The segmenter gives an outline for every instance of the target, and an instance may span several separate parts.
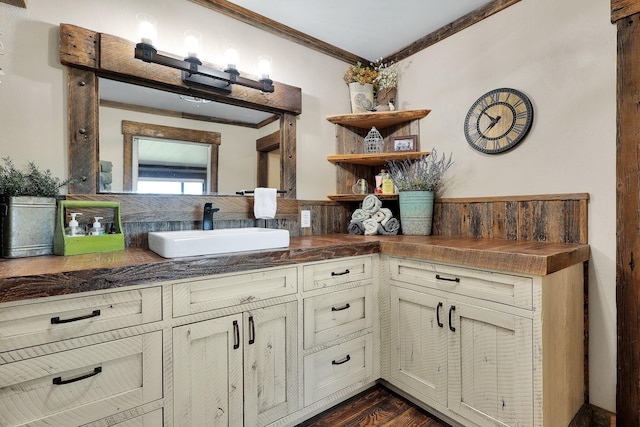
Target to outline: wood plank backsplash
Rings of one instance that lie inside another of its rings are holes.
[[[434,227],[433,231],[435,235],[534,241],[560,243],[588,243],[587,221],[588,217],[588,193],[574,194],[529,196],[453,199],[437,199],[434,208]]]
[[[278,198],[278,212],[274,220],[254,220],[253,215],[253,197],[237,196],[161,196],[118,194],[100,194],[96,195],[66,195],[67,200],[88,200],[117,201],[121,202],[123,227],[126,247],[148,247],[147,233],[151,231],[166,231],[196,229],[202,228],[202,214],[204,203],[211,202],[221,210],[214,214],[214,227],[221,228],[263,226],[290,230],[291,236],[346,233],[351,214],[358,206],[354,204],[329,201],[312,201]],[[439,199],[435,202],[433,231],[434,235],[566,243],[588,243],[587,226],[588,193],[574,194],[502,197],[446,199]],[[300,228],[300,210],[311,210],[311,228]],[[397,201],[383,204],[391,209],[395,216],[399,216]],[[105,218],[104,223],[108,223],[111,219]]]

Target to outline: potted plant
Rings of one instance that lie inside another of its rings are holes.
[[[25,170],[18,169],[10,158],[3,158],[4,165],[0,165],[0,241],[2,257],[11,258],[49,254],[53,254],[53,238],[55,225],[56,203],[56,197],[59,193],[59,188],[67,184],[68,180],[62,181],[58,178],[52,176],[49,170],[42,171],[31,161]]]
[[[446,153],[439,157],[434,147],[429,155],[424,155],[416,160],[391,161],[386,163],[391,178],[398,190],[399,194],[400,221],[403,234],[412,235],[431,235],[432,229],[434,196],[436,191],[441,184],[445,173],[453,163],[451,153],[447,159]]]
[[[360,61],[349,67],[346,71],[343,78],[345,82],[349,87],[352,113],[362,113],[374,110],[374,82],[377,76],[377,72],[374,68],[367,66],[363,66]]]
[[[395,109],[395,105],[397,105],[397,92],[399,76],[398,64],[382,62],[382,58],[376,62],[375,68],[377,76],[374,82],[376,93],[376,111],[383,111],[391,109]]]

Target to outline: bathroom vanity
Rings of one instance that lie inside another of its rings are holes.
[[[379,380],[453,422],[463,425],[546,425],[552,419],[565,426],[584,402],[583,291],[583,265],[589,255],[589,245],[521,242],[488,239],[394,236],[333,235],[291,238],[290,248],[202,257],[164,259],[145,249],[64,257],[44,257],[0,261],[0,408],[0,425],[194,426],[215,420],[214,425],[293,425],[351,396]]]

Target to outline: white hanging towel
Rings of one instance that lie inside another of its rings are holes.
[[[260,187],[254,189],[254,214],[256,219],[273,219],[275,216],[277,208],[277,189],[273,188],[266,188]]]

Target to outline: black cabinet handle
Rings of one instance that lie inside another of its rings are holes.
[[[458,283],[460,282],[460,278],[449,278],[443,277],[438,274],[436,274],[436,279],[445,281],[449,281]]]
[[[351,360],[350,355],[347,355],[343,360],[339,361],[334,360],[332,361],[332,365],[340,365],[345,363]]]
[[[234,349],[238,349],[240,346],[240,336],[238,323],[237,321],[233,321],[234,332],[235,338],[235,342],[233,347]]]
[[[350,273],[350,271],[351,270],[347,269],[345,271],[337,273],[332,271],[331,276],[338,276],[345,275]]]
[[[440,309],[443,305],[443,303],[441,302],[439,302],[436,309],[437,321],[438,326],[442,328],[444,326],[442,322],[440,320]]]
[[[52,381],[54,385],[63,385],[71,383],[92,377],[102,372],[102,368],[101,367],[97,367],[91,372],[86,374],[71,378],[67,380],[63,380],[62,377],[55,377]]]
[[[340,311],[351,308],[350,307],[350,305],[348,302],[345,306],[337,308],[336,307],[332,307],[332,312]]]
[[[61,321],[60,317],[52,317],[51,320],[51,324],[60,324],[73,322],[81,320],[99,316],[102,312],[99,310],[95,310],[90,314],[86,315],[68,319],[62,319]]]
[[[250,330],[250,338],[248,342],[249,346],[250,345],[255,343],[255,325],[254,321],[253,316],[250,316],[248,320],[249,320]]]
[[[456,311],[455,310],[455,306],[453,304],[450,308],[449,313],[449,327],[450,331],[455,332],[455,327],[453,327],[452,322],[452,312]]]

